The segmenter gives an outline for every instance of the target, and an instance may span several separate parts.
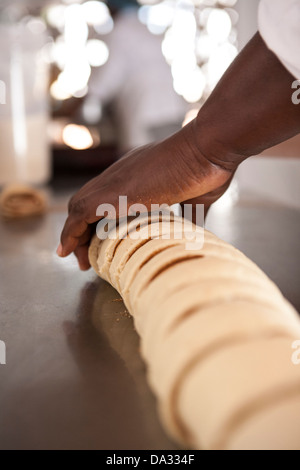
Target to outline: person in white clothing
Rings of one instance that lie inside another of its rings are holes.
[[[144,204],[150,210],[151,204],[172,204],[180,202],[203,203],[206,209],[224,193],[240,163],[252,155],[258,155],[263,151],[300,133],[300,100],[295,100],[295,85],[300,77],[300,0],[262,0],[259,12],[260,29],[242,51],[226,72],[200,111],[196,119],[175,134],[161,142],[139,148],[131,152],[82,188],[70,201],[68,218],[61,236],[61,243],[57,252],[62,258],[75,252],[82,270],[89,269],[88,248],[93,231],[93,224],[99,220],[96,211],[99,204],[110,203],[118,210],[119,195],[127,195],[128,207],[137,202]]]
[[[131,149],[169,136],[180,128],[188,107],[184,100],[176,94],[173,88],[171,71],[161,52],[161,37],[151,34],[145,25],[138,20],[138,8],[128,7],[119,10],[114,19],[115,23],[114,30],[105,38],[110,52],[109,60],[103,67],[94,70],[89,83],[89,95],[104,105],[113,101],[117,124],[119,144],[123,152]]]
[[[300,79],[300,0],[261,0],[259,7],[259,30],[262,37],[269,49],[274,52],[278,58],[285,67],[295,78]]]

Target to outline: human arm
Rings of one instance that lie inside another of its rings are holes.
[[[219,197],[239,165],[243,160],[293,136],[300,132],[300,107],[293,104],[291,98],[293,77],[266,45],[258,32],[228,69],[194,121],[174,135],[162,142],[134,150],[86,185],[71,199],[69,210],[69,216],[63,231],[58,254],[64,257],[75,251],[82,269],[88,269],[89,265],[87,251],[91,235],[91,224],[97,222],[96,209],[100,204],[111,203],[118,210],[118,195],[127,195],[129,206],[135,203],[142,203],[150,209],[151,204],[173,203],[196,199],[205,204],[210,203]]]

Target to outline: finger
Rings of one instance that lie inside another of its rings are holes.
[[[77,248],[74,253],[77,258],[80,270],[83,271],[88,271],[91,267],[89,260],[88,253],[88,246],[83,246]]]
[[[95,224],[91,224],[93,225],[89,225],[86,231],[83,236],[79,239],[78,245],[74,252],[75,256],[77,257],[80,269],[83,271],[89,270],[91,266],[89,260],[88,253],[91,240],[95,232]]]
[[[70,215],[67,219],[63,230],[61,236],[61,249],[58,254],[62,257],[65,257],[71,254],[78,246],[82,238],[87,232],[89,235],[89,224],[84,220],[75,217]]]
[[[79,266],[82,271],[86,271],[90,269],[91,265],[90,265],[88,253],[89,249],[89,244],[85,244],[87,245],[78,246],[75,250],[74,253],[77,258]]]

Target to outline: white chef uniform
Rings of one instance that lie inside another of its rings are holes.
[[[261,0],[259,7],[259,30],[262,37],[266,43],[269,49],[273,51],[282,63],[296,79],[300,79],[300,0]]]

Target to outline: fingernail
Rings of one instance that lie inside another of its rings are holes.
[[[58,247],[56,252],[59,257],[62,257],[63,255],[63,248],[61,243]]]
[[[87,265],[80,263],[79,262],[79,266],[80,270],[84,272],[89,270],[91,268],[87,267]]]

